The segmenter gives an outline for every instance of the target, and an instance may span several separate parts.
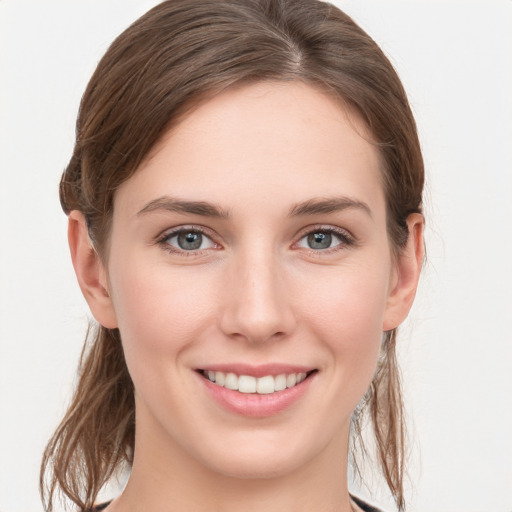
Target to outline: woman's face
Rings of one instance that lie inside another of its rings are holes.
[[[230,90],[201,105],[168,134],[132,178],[116,191],[107,269],[107,286],[112,302],[112,326],[119,326],[128,367],[135,386],[138,442],[146,448],[140,452],[223,474],[254,477],[284,474],[309,463],[320,462],[346,451],[351,414],[373,379],[383,331],[396,326],[395,291],[399,279],[386,231],[386,213],[378,150],[364,139],[365,127],[357,116],[316,90],[303,84],[263,84]]]

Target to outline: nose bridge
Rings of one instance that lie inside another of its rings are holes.
[[[229,286],[226,290],[226,296],[225,307],[222,313],[222,328],[226,334],[241,336],[252,342],[262,342],[274,337],[289,334],[293,328],[294,320],[289,296],[279,256],[269,247],[254,247],[242,250],[233,259],[230,269]]]

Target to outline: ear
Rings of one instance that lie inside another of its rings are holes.
[[[383,331],[388,331],[397,327],[404,321],[408,314],[414,300],[425,252],[423,235],[424,229],[424,217],[420,214],[416,213],[410,215],[407,220],[409,235],[406,246],[400,252],[395,263],[395,270],[391,286],[391,290],[388,300],[383,325]]]
[[[80,212],[76,210],[69,213],[68,222],[68,239],[73,266],[82,292],[95,319],[104,327],[113,329],[118,327],[116,316],[108,289],[107,275],[104,266],[89,237],[85,216]]]

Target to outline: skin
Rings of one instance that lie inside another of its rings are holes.
[[[421,215],[409,216],[409,243],[396,258],[387,236],[385,203],[378,150],[360,135],[367,131],[357,115],[308,85],[263,83],[230,90],[199,106],[161,141],[135,174],[116,191],[108,256],[103,263],[90,244],[82,214],[71,212],[69,235],[72,256],[80,285],[96,319],[107,328],[120,328],[126,359],[136,390],[136,447],[132,474],[124,493],[108,507],[107,511],[240,511],[295,510],[349,511],[357,508],[349,499],[346,472],[351,414],[373,379],[383,332],[400,325],[413,302],[423,255]],[[273,362],[302,365],[316,370],[301,398],[279,414],[254,419],[223,409],[208,395],[196,370],[212,364],[241,362],[254,365]],[[217,207],[220,217],[159,207],[164,196],[189,202],[207,202]],[[178,227],[204,230],[203,246],[192,252],[181,249],[169,232]],[[327,232],[337,230],[328,249],[311,248],[306,235]],[[303,205],[341,198],[345,207],[317,213]]]

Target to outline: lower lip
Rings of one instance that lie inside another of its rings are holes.
[[[315,374],[311,374],[303,381],[299,384],[287,389],[269,394],[243,393],[225,388],[215,384],[206,378],[198,374],[207,391],[214,400],[225,409],[236,414],[248,417],[257,418],[262,418],[272,416],[278,414],[298,402],[308,389]]]

